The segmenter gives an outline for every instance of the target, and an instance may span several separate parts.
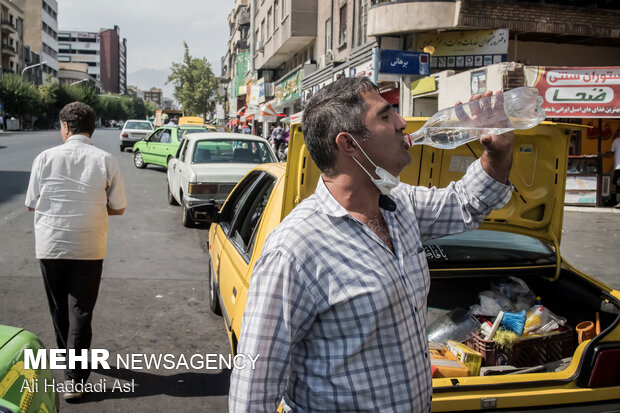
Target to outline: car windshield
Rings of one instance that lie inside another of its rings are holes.
[[[481,230],[472,231],[427,241],[424,246],[429,265],[435,268],[448,267],[453,268],[458,266],[465,267],[470,267],[508,264],[512,266],[519,265],[547,265],[556,263],[556,255],[554,250],[540,240],[527,236],[499,231]]]
[[[148,122],[127,122],[124,127],[125,129],[144,130],[151,130],[153,129],[152,125]]]
[[[215,139],[211,140],[197,140],[192,158],[194,163],[252,163],[256,164],[276,162],[266,143],[258,141],[231,139]]]

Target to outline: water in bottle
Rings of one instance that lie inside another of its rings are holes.
[[[545,114],[542,108],[543,99],[539,96],[536,88],[528,87],[522,87],[442,110],[433,116],[416,132],[406,135],[406,139],[410,145],[423,144],[442,149],[451,149],[478,139],[484,135],[499,135],[517,129],[529,129],[537,125],[545,119]]]

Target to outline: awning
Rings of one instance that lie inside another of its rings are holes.
[[[399,104],[400,100],[400,89],[398,88],[394,88],[381,93],[380,92],[381,97],[382,97],[390,104]]]

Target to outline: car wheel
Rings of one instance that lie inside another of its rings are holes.
[[[120,145],[120,152],[124,152],[124,146],[122,145]]]
[[[147,166],[146,165],[144,162],[141,154],[140,151],[135,151],[134,154],[134,164],[136,168],[143,169]]]
[[[185,202],[182,202],[182,225],[188,228],[192,228],[195,226],[195,222],[192,218],[191,213]]]
[[[167,199],[169,204],[172,205],[179,205],[178,203],[172,194],[168,182],[167,189]]]
[[[221,317],[222,313],[219,301],[219,295],[215,283],[215,279],[214,274],[211,267],[211,262],[208,266],[209,268],[209,302],[211,311],[217,315]]]

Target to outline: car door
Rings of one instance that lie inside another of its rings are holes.
[[[232,323],[240,322],[246,299],[239,299],[247,294],[251,256],[257,229],[268,201],[271,195],[276,181],[275,177],[262,171],[254,171],[247,175],[239,184],[229,198],[222,210],[222,219],[218,225],[212,226],[211,230],[215,231],[211,239],[211,251],[217,252],[217,256],[212,256],[212,263],[221,301],[222,312],[229,330]]]
[[[164,130],[162,129],[157,129],[146,141],[146,143],[142,152],[142,157],[145,163],[153,163],[155,159],[153,150],[154,152],[155,145],[157,145],[159,141]]]
[[[179,189],[180,181],[180,174],[183,169],[183,158],[188,144],[188,140],[183,140],[174,157],[171,161],[168,166],[168,172],[167,170],[169,184],[171,192],[177,201],[180,202],[180,193]]]
[[[180,189],[182,193],[187,194],[192,173],[191,165],[191,161],[193,150],[194,152],[195,143],[187,139],[183,139],[186,143],[182,151],[181,150],[179,161],[177,165],[177,170],[178,184]]]
[[[172,128],[162,128],[161,133],[157,142],[149,143],[149,151],[152,157],[152,163],[163,166],[167,166],[167,159],[169,155],[169,148],[171,144],[172,140]]]

